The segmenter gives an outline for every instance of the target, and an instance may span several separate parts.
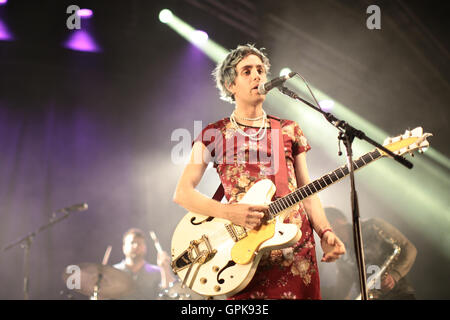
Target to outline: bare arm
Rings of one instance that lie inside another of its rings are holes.
[[[195,189],[200,181],[207,167],[208,157],[203,157],[203,154],[209,153],[205,146],[202,142],[196,142],[193,147],[189,161],[184,170],[178,182],[173,200],[175,202],[189,211],[209,216],[226,219],[236,224],[252,229],[259,227],[264,216],[264,212],[269,207],[241,204],[223,204],[204,195]]]
[[[196,142],[192,149],[189,161],[185,167],[179,180],[176,188],[173,200],[178,204],[188,210],[197,213],[221,218],[225,218],[225,210],[224,205],[216,201],[205,196],[195,189],[200,181],[207,167],[207,162],[203,161],[203,156],[199,157],[198,155],[203,155],[206,148],[202,142]]]
[[[327,219],[320,200],[316,193],[315,194],[307,198],[302,201],[308,215],[308,217],[314,230],[315,230],[318,235],[321,231],[331,227]],[[303,152],[296,156],[295,161],[295,169],[298,186],[298,188],[311,182],[310,179],[307,167],[306,158],[306,154]]]
[[[331,228],[324,211],[320,200],[316,193],[302,201],[309,219],[313,228],[317,234],[321,235],[323,230]],[[324,254],[322,261],[327,262],[332,262],[339,258],[339,256],[345,253],[345,247],[341,240],[332,232],[326,232],[321,239],[321,243]],[[307,167],[306,158],[306,153],[302,152],[296,156],[294,165],[298,187],[311,183]]]

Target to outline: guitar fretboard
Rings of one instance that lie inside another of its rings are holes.
[[[282,211],[296,204],[302,200],[318,192],[336,182],[349,175],[349,168],[345,165],[323,176],[287,195],[272,202],[269,206],[269,213],[273,217]],[[377,149],[368,153],[353,161],[354,171],[378,159],[383,155]]]

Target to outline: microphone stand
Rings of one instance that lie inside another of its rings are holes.
[[[351,192],[351,201],[354,244],[359,276],[361,295],[361,300],[368,300],[368,294],[367,289],[365,264],[361,228],[358,199],[355,185],[353,159],[352,144],[355,137],[364,140],[385,152],[398,162],[410,169],[413,167],[413,164],[404,158],[395,154],[375,141],[366,136],[364,132],[353,127],[344,121],[340,120],[330,113],[324,111],[298,96],[295,92],[283,86],[277,88],[284,94],[296,100],[299,100],[320,113],[334,126],[340,131],[338,139],[343,141],[346,148],[347,156],[347,163],[349,171]]]
[[[24,277],[23,288],[24,300],[29,300],[29,262],[30,250],[32,242],[37,235],[41,232],[49,228],[55,224],[65,219],[71,214],[70,207],[57,210],[57,212],[65,212],[65,214],[60,217],[56,218],[56,214],[54,213],[47,224],[43,225],[36,230],[31,232],[19,239],[3,247],[1,251],[6,251],[18,245],[20,245],[24,250]]]

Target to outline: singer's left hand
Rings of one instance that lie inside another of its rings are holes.
[[[324,252],[323,257],[321,261],[324,262],[333,262],[337,260],[342,255],[346,252],[344,243],[333,233],[335,232],[326,232],[323,236],[321,240],[321,244],[323,252]]]

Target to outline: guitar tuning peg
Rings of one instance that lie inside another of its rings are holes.
[[[418,152],[421,154],[425,153],[424,152],[421,148],[417,150],[419,151]]]
[[[412,152],[410,152],[411,157],[414,157],[414,153]]]

